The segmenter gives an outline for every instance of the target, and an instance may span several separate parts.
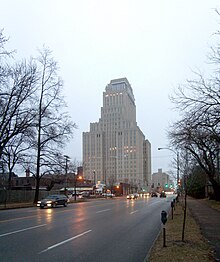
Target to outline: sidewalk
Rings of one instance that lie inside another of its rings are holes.
[[[200,200],[189,197],[188,196],[187,201],[188,207],[192,215],[198,224],[201,230],[202,234],[207,240],[214,252],[215,257],[216,261],[220,261],[220,213],[219,211],[212,208],[206,204],[204,200]]]

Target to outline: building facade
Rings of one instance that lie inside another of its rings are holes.
[[[106,185],[111,186],[121,183],[128,183],[132,186],[139,188],[146,188],[150,185],[151,173],[151,145],[137,125],[136,118],[136,111],[135,100],[131,86],[126,78],[122,78],[113,80],[107,85],[103,94],[103,105],[101,108],[101,117],[97,123],[90,123],[90,132],[83,132],[83,167],[84,177],[93,180],[94,184],[100,181],[105,183]]]
[[[157,190],[158,192],[159,188],[161,190],[170,191],[171,188],[174,188],[174,184],[170,177],[167,173],[163,172],[162,169],[158,169],[158,172],[152,174],[152,189]]]

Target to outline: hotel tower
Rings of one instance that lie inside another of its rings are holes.
[[[147,190],[149,188],[151,176],[151,145],[137,125],[136,118],[136,111],[135,100],[131,86],[126,78],[112,80],[106,87],[103,93],[103,106],[101,109],[101,117],[97,123],[90,123],[90,132],[83,132],[83,169],[84,177],[92,180],[95,184],[99,183],[103,183],[110,187],[122,183],[127,183],[134,187]]]

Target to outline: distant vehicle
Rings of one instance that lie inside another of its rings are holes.
[[[90,197],[90,192],[88,191],[84,191],[80,193],[84,196],[82,197]]]
[[[139,196],[139,194],[137,193],[133,193],[135,198],[138,198]]]
[[[156,192],[152,192],[151,195],[151,197],[158,197],[157,193]]]
[[[63,205],[65,208],[67,205],[69,200],[67,196],[63,195],[50,195],[40,201],[37,202],[37,206],[41,208],[48,207],[53,207],[53,208],[57,206],[58,205]]]
[[[161,192],[160,197],[161,198],[165,198],[166,197],[166,193],[165,192]]]
[[[77,198],[81,199],[85,198],[84,197],[83,193],[79,193],[77,196]]]
[[[137,199],[138,198],[138,194],[136,193],[131,194],[127,195],[127,199]]]
[[[106,197],[110,197],[111,198],[115,196],[113,193],[103,193],[102,196]]]

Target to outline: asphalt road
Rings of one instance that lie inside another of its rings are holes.
[[[140,198],[136,200],[129,200],[122,198],[94,200],[86,202],[71,204],[67,207],[58,207],[51,209],[27,208],[0,211],[0,261],[45,261],[67,261],[76,262],[80,261],[121,262],[143,262],[151,247],[161,228],[160,214],[162,210],[169,211],[172,197],[165,198]]]

